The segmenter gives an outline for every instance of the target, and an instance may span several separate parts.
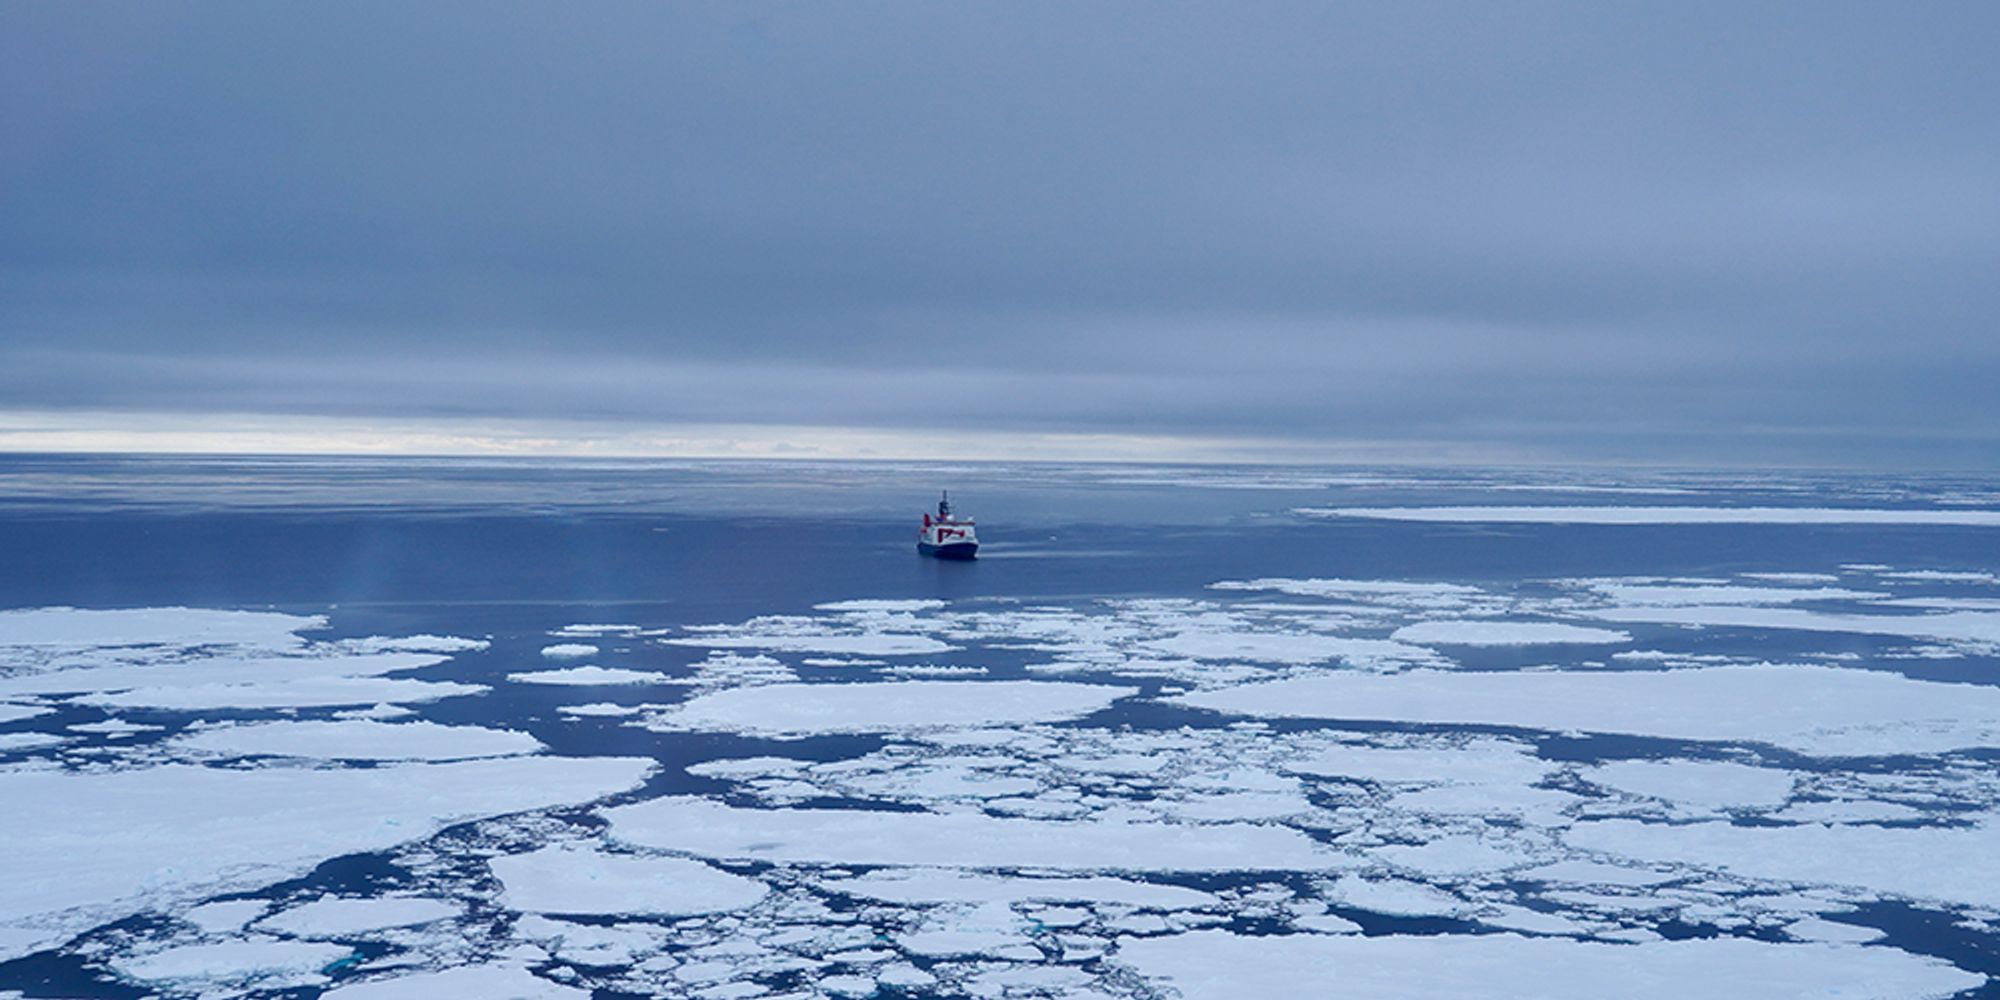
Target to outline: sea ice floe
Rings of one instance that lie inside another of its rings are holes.
[[[1461,584],[1430,582],[1312,578],[1259,578],[1245,581],[1222,581],[1209,584],[1210,589],[1224,591],[1268,591],[1304,596],[1359,600],[1399,607],[1430,609],[1461,609],[1485,594],[1480,588]]]
[[[561,985],[535,976],[526,969],[516,965],[493,963],[386,977],[341,985],[323,994],[331,1000],[439,1000],[443,998],[485,998],[492,1000],[589,1000],[590,990]]]
[[[543,657],[551,659],[577,659],[594,656],[600,651],[598,645],[578,643],[558,643],[542,647],[541,653]]]
[[[215,654],[185,656],[149,651],[136,655],[96,650],[50,662],[41,669],[0,678],[0,692],[11,694],[66,694],[198,686],[212,687],[266,685],[334,679],[376,678],[389,673],[416,669],[444,662],[445,656],[401,651],[284,656]]]
[[[1200,660],[1235,660],[1292,665],[1304,665],[1339,660],[1365,665],[1404,664],[1434,664],[1441,661],[1432,651],[1400,641],[1293,632],[1218,628],[1208,628],[1182,632],[1139,643],[1138,648],[1150,652]]]
[[[151,953],[114,959],[110,965],[123,977],[150,984],[171,984],[181,991],[204,984],[273,989],[325,982],[319,970],[351,953],[345,946],[269,939],[248,939],[235,941],[186,945]]]
[[[978,666],[967,666],[916,664],[914,665],[888,666],[880,668],[876,672],[886,676],[909,678],[930,678],[973,677],[985,675],[989,672],[987,668]]]
[[[143,687],[130,690],[78,697],[76,703],[106,708],[147,708],[186,711],[213,709],[256,709],[293,708],[390,703],[421,703],[488,692],[487,686],[460,683],[371,677],[325,677],[267,683]]]
[[[0,611],[0,647],[35,647],[45,652],[130,647],[249,647],[259,649],[288,649],[303,646],[306,642],[294,633],[327,628],[324,616],[301,616],[271,612],[198,609],[179,607],[110,610],[52,607]]]
[[[493,858],[487,863],[504,886],[500,901],[510,908],[531,912],[572,914],[685,915],[737,910],[757,904],[769,891],[763,884],[690,859],[655,855],[611,853],[590,845],[557,844],[528,853]]]
[[[1856,601],[1883,598],[1890,595],[1877,591],[1860,591],[1837,587],[1755,586],[1708,581],[1607,578],[1586,578],[1562,581],[1565,585],[1587,592],[1593,600],[1624,606],[1701,606],[1742,605],[1759,606],[1821,601]]]
[[[241,899],[209,903],[193,907],[181,913],[180,918],[208,933],[215,934],[240,930],[251,920],[259,916],[269,909],[271,904],[267,901],[255,899]]]
[[[1877,928],[1813,917],[1793,922],[1784,926],[1785,934],[1795,940],[1858,944],[1879,940],[1886,936],[1884,931]]]
[[[35,732],[19,732],[15,733],[0,733],[0,753],[8,753],[37,750],[60,745],[69,742],[69,738],[61,735]]]
[[[555,710],[564,716],[579,717],[624,717],[638,714],[642,711],[641,707],[604,702],[574,705],[560,706]]]
[[[74,724],[66,727],[69,731],[117,738],[162,730],[162,726],[135,723],[121,719],[108,719],[99,722]]]
[[[946,602],[933,599],[856,599],[823,603],[814,605],[815,610],[834,612],[852,612],[905,613],[938,609],[946,606]]]
[[[1995,903],[1995,886],[2000,886],[2000,856],[1992,848],[1997,836],[1995,818],[1989,813],[1970,826],[1917,828],[1852,825],[1742,826],[1720,821],[1670,824],[1617,819],[1578,823],[1562,836],[1570,846],[1643,862],[1665,862],[1697,866],[1745,878],[1803,884],[1854,887],[1898,897],[1986,907]]]
[[[1961,748],[2000,745],[2000,687],[1920,681],[1885,672],[1814,666],[1768,664],[1654,671],[1579,672],[1575,671],[1457,672],[1422,670],[1390,675],[1351,673],[1291,678],[1176,696],[1166,701],[1248,716],[1392,721],[1632,734],[1689,740],[1767,743],[1818,756],[1941,752]]]
[[[1792,608],[1699,605],[1670,607],[1624,606],[1579,610],[1579,614],[1606,621],[1640,623],[1867,634],[1947,641],[2000,643],[2000,612],[1956,611],[1933,614],[1858,614],[1821,612]]]
[[[1985,977],[1957,969],[1943,962],[1883,948],[1828,944],[1776,944],[1733,937],[1627,945],[1506,934],[1399,936],[1318,935],[1250,936],[1208,929],[1179,935],[1122,939],[1113,958],[1155,985],[1171,988],[1186,999],[1301,996],[1363,1000],[1449,997],[1459,1000],[1498,1000],[1532,996],[1544,1000],[1679,1000],[1691,996],[1727,1000],[1852,996],[1878,998],[1941,998],[1984,984]]]
[[[0,858],[0,927],[32,929],[35,939],[18,941],[14,954],[25,954],[122,915],[204,895],[246,890],[303,874],[327,858],[426,837],[450,824],[481,816],[588,801],[635,786],[654,766],[645,759],[520,757],[466,762],[346,768],[270,767],[227,769],[176,764],[100,772],[74,773],[43,769],[0,770],[0,800],[10,803],[6,852]]]
[[[684,684],[688,681],[670,677],[661,673],[620,668],[609,668],[593,665],[584,665],[574,667],[526,672],[508,673],[507,678],[511,682],[551,685],[584,686],[617,686],[639,684]]]
[[[1211,893],[1181,886],[1156,884],[1106,877],[1030,877],[981,874],[950,869],[918,868],[914,869],[881,869],[861,876],[825,881],[820,888],[843,895],[899,903],[1012,903],[1036,901],[1105,904],[1157,910],[1197,909],[1219,907],[1223,900]]]
[[[1293,512],[1310,517],[1375,519],[1440,522],[1617,525],[1706,524],[1934,526],[2000,527],[2000,510],[1946,509],[1881,509],[1789,507],[1596,506],[1437,506],[1409,507],[1296,508]]]
[[[1371,878],[1354,875],[1344,875],[1325,884],[1322,888],[1327,898],[1350,907],[1377,913],[1401,916],[1455,916],[1468,912],[1472,907],[1467,900],[1426,884],[1399,878]]]
[[[547,748],[538,740],[524,732],[472,726],[449,726],[426,722],[388,723],[360,720],[326,722],[272,722],[220,725],[194,731],[171,742],[174,747],[201,752],[237,756],[281,756],[341,760],[425,760],[438,761],[535,753]]]
[[[708,692],[649,717],[647,727],[665,730],[705,730],[781,735],[915,730],[977,725],[998,725],[1077,718],[1095,712],[1137,691],[1133,688],[1058,682],[914,680],[841,684],[772,684]]]
[[[54,709],[39,705],[28,705],[9,703],[0,703],[0,724],[33,718],[52,713]]]
[[[1501,646],[1560,644],[1603,644],[1628,642],[1632,636],[1624,632],[1549,622],[1515,621],[1437,620],[1417,623],[1397,629],[1391,636],[1393,640],[1415,644]]]
[[[725,860],[782,861],[839,864],[951,866],[973,868],[1044,868],[1052,870],[1211,871],[1274,869],[1319,869],[1339,861],[1339,856],[1292,829],[1241,823],[1198,825],[1094,820],[1073,822],[1008,819],[968,813],[951,814],[828,809],[744,809],[697,798],[671,797],[606,810],[613,838],[627,843]]]
[[[291,907],[256,922],[256,929],[298,938],[317,939],[348,938],[374,931],[432,923],[458,916],[461,912],[459,907],[443,900],[415,897],[388,897],[354,898],[326,897]]]
[[[1486,737],[1435,745],[1404,747],[1346,743],[1335,743],[1284,764],[1286,770],[1302,774],[1357,779],[1380,783],[1535,784],[1553,771],[1553,765],[1539,758],[1530,743]]]
[[[1792,772],[1721,761],[1659,760],[1627,760],[1591,767],[1582,773],[1587,780],[1619,791],[1666,800],[1677,805],[1702,810],[1769,809],[1784,805],[1791,797],[1797,776]]]
[[[958,648],[925,633],[934,625],[919,616],[921,611],[931,610],[931,602],[921,602],[924,607],[907,610],[868,609],[831,612],[820,616],[764,616],[736,625],[687,626],[685,636],[660,639],[662,643],[715,650],[750,649],[856,657],[870,657],[936,654]]]
[[[177,710],[290,708],[423,701],[484,692],[483,686],[384,676],[442,663],[450,653],[484,646],[482,641],[430,635],[399,639],[376,636],[357,640],[308,641],[296,633],[326,627],[324,617],[175,608],[110,611],[46,608],[0,614],[0,695],[64,695],[86,705]]]
[[[637,635],[645,631],[641,626],[630,624],[596,623],[575,623],[552,630],[551,634],[562,637],[625,636]]]
[[[1990,572],[1978,571],[1909,570],[1905,571],[1886,571],[1878,574],[1879,578],[1909,581],[1988,584],[2000,584],[2000,576]]]
[[[366,653],[394,651],[441,653],[448,654],[486,650],[491,644],[487,640],[429,634],[419,634],[410,636],[372,636],[339,640],[332,644],[343,649]]]

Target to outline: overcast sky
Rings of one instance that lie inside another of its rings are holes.
[[[194,426],[215,435],[286,428],[477,428],[631,441],[672,433],[867,442],[873,454],[919,438],[1029,453],[1041,442],[1097,442],[1101,457],[1228,456],[1996,467],[2000,447],[2000,4],[1978,3],[1257,3],[175,4],[0,5],[0,446]]]

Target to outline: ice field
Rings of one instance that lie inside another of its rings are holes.
[[[1822,476],[1202,468],[10,458],[0,462],[0,832],[0,997],[1174,997],[1935,998],[1999,996],[2000,816],[2000,481]],[[945,565],[914,554],[915,517],[941,484],[981,523],[981,560]]]

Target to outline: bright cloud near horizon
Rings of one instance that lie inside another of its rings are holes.
[[[1988,4],[882,4],[299,4],[83,2],[0,7],[0,450],[157,450],[1427,461],[1545,461],[1993,468],[2000,450],[2000,9]]]

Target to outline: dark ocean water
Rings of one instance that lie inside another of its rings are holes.
[[[755,805],[755,795],[681,768],[709,760],[770,755],[818,762],[858,759],[898,743],[895,733],[852,732],[779,740],[746,732],[652,731],[622,717],[568,718],[556,709],[580,703],[657,704],[687,697],[684,688],[572,688],[507,682],[507,673],[540,668],[552,633],[574,623],[615,623],[669,631],[776,615],[815,616],[814,605],[864,598],[944,600],[953,611],[1048,606],[1095,614],[1110,601],[1300,600],[1278,594],[1217,594],[1210,583],[1271,578],[1449,583],[1532,600],[1582,578],[1685,578],[1745,582],[1747,573],[1822,574],[1854,587],[1861,572],[1923,571],[1938,578],[1890,584],[1898,595],[1979,600],[2000,595],[1975,575],[2000,571],[2000,528],[1791,524],[1530,525],[1304,518],[1294,508],[1491,505],[1855,507],[1947,510],[2000,507],[2000,478],[1767,473],[1228,468],[1217,467],[0,456],[0,608],[220,608],[328,616],[316,639],[433,634],[487,638],[491,645],[422,671],[423,679],[488,684],[491,693],[415,704],[415,719],[526,731],[558,755],[652,757],[661,770],[609,804],[686,794]],[[1975,641],[1913,660],[1908,636],[1626,622],[1627,648],[1784,663],[1808,653],[1849,667],[1986,686],[2000,680],[2000,657]],[[35,996],[136,996],[182,988],[118,975],[110,958],[155,947],[186,928],[151,908],[0,967],[0,987]],[[1884,895],[1833,917],[1887,932],[1874,947],[1940,958],[1966,971],[2000,976],[2000,942],[1980,907]],[[478,877],[480,836],[469,826],[440,832],[427,849],[448,860],[459,836],[465,857],[419,872],[381,852],[331,857],[308,874],[238,895],[275,901],[324,894],[432,893]],[[0,726],[0,733],[50,732],[115,716],[159,729],[128,737],[84,736],[59,751],[0,752],[0,762],[81,767],[79,752],[101,746],[132,755],[215,721],[333,718],[333,709],[107,710],[50,698],[54,713]],[[1355,719],[1337,727],[1342,734],[1500,735],[1526,742],[1547,762],[1744,759],[1744,745],[1625,735],[1411,724]],[[920,559],[913,551],[917,517],[944,487],[980,525],[982,558],[967,564]],[[1628,669],[1587,645],[1453,647],[1456,669],[1507,671],[1540,666]],[[1228,716],[1135,698],[1060,726],[1131,732],[1221,729]],[[361,936],[350,943],[359,959],[306,986],[239,978],[188,988],[203,995],[315,996],[410,946]],[[607,639],[594,664],[689,677],[710,651],[628,637]],[[1330,909],[1373,935],[1482,933],[1477,917],[1395,914],[1332,899]],[[1992,772],[1992,750],[1844,760],[1842,773]],[[944,659],[986,668],[984,679],[1030,678],[1047,653],[996,640]],[[1734,936],[1785,941],[1775,924],[1738,925],[1686,913],[1636,922],[1664,938]],[[1152,882],[1211,888],[1280,882],[1306,898],[1316,892],[1313,874],[1152,873]],[[651,995],[599,970],[551,959],[531,967],[605,996]],[[1927,824],[1990,813],[1973,779],[1925,801]],[[1101,668],[1059,678],[1136,686],[1147,698],[1191,681]],[[811,806],[919,810],[924,802],[834,789]],[[510,916],[491,899],[450,889],[493,934],[504,937]],[[1758,763],[1802,773],[1830,767],[1824,758],[1762,746]],[[877,995],[958,995],[952,962],[917,957],[940,985]],[[805,682],[851,682],[854,672],[778,654]],[[787,971],[745,978],[775,992],[815,989],[816,974]],[[1248,935],[1283,932],[1283,922],[1241,911],[1218,925]],[[1487,893],[1520,890],[1529,909],[1561,910],[1521,884],[1489,879]],[[583,830],[602,827],[598,805],[554,811]],[[1313,733],[1325,723],[1272,718],[1269,733]],[[1832,614],[1858,607],[1838,600],[1809,605]],[[729,870],[775,879],[756,865]]]

